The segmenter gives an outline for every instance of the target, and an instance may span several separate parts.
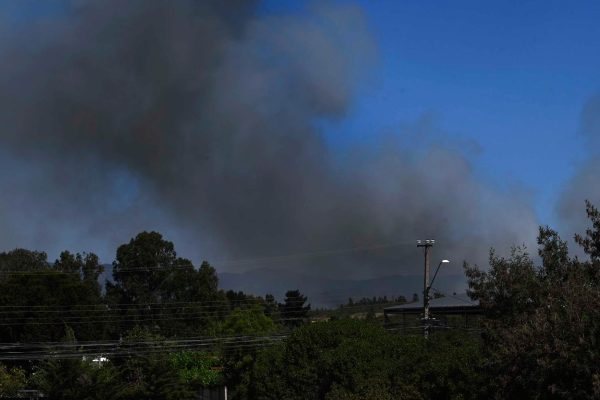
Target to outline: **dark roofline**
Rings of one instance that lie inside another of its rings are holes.
[[[465,294],[463,295],[456,295],[433,299],[430,302],[430,312],[434,314],[454,314],[477,313],[481,313],[481,308],[478,300],[472,300]],[[388,315],[395,314],[419,314],[423,312],[423,307],[422,303],[410,303],[388,307],[384,309],[384,314]]]
[[[469,313],[479,314],[482,312],[480,306],[476,304],[472,305],[456,306],[430,307],[430,312],[433,314],[443,314],[447,315],[456,314],[464,314]],[[423,312],[423,306],[415,306],[411,307],[398,308],[391,307],[384,309],[384,315],[403,314],[419,314]]]

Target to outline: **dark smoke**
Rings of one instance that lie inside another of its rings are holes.
[[[421,257],[414,245],[414,239],[436,238],[439,244],[435,253],[459,263],[464,259],[484,263],[490,246],[502,248],[534,239],[537,224],[526,193],[516,189],[499,190],[477,178],[469,159],[452,146],[414,145],[411,140],[427,136],[432,128],[427,117],[390,138],[376,139],[367,147],[341,151],[327,144],[317,122],[343,118],[351,105],[357,84],[376,65],[377,49],[361,9],[352,5],[318,4],[297,15],[265,15],[249,1],[101,1],[75,1],[63,16],[4,32],[1,44],[0,97],[1,146],[0,242],[4,248],[19,246],[55,250],[66,248],[98,251],[104,257],[112,257],[115,247],[142,229],[158,229],[175,242],[182,256],[211,258],[220,269],[243,269],[265,265],[222,261],[401,242],[403,246],[309,258],[288,258],[269,267],[315,270],[322,275],[373,276],[397,272],[418,273]]]

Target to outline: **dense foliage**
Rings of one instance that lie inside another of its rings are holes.
[[[466,266],[472,296],[479,299],[486,313],[485,328],[483,335],[488,363],[487,373],[495,378],[489,388],[490,397],[502,398],[555,399],[587,399],[600,397],[600,283],[600,212],[587,202],[587,212],[593,228],[588,230],[584,236],[575,236],[576,241],[590,259],[583,261],[569,255],[567,243],[561,239],[555,231],[547,227],[540,228],[538,240],[541,265],[535,265],[533,258],[523,248],[515,248],[507,259],[491,253],[489,271],[483,271],[475,267]]]
[[[0,254],[0,342],[6,344],[3,354],[15,360],[0,364],[0,397],[14,395],[20,390],[35,389],[53,398],[116,398],[128,399],[169,398],[196,398],[199,388],[223,384],[226,375],[230,384],[252,365],[258,346],[253,338],[269,337],[286,331],[286,326],[301,326],[310,307],[305,305],[306,299],[299,291],[290,291],[284,303],[278,304],[272,295],[267,295],[265,299],[240,292],[219,290],[216,270],[205,261],[197,268],[188,260],[177,256],[174,245],[156,232],[143,232],[117,249],[111,281],[107,282],[105,292],[98,280],[104,270],[93,253],[75,254],[66,251],[54,262],[48,261],[46,253],[19,249]],[[198,351],[186,348],[179,349],[177,340],[190,338],[185,346],[198,342]],[[230,339],[222,343],[205,340],[220,337]],[[46,354],[47,360],[34,359],[37,353]],[[249,346],[238,346],[238,337]],[[103,356],[102,348],[109,352],[108,358]]]
[[[480,377],[477,373],[481,363],[478,341],[466,335],[450,334],[435,334],[429,342],[420,336],[405,336],[389,334],[380,326],[363,321],[347,319],[333,322],[312,324],[294,332],[286,341],[261,353],[249,375],[244,399],[283,399],[296,400],[325,399],[329,400],[348,399],[453,399],[476,398]]]
[[[113,268],[113,279],[103,291],[98,279],[104,271],[95,255],[63,252],[55,262],[49,262],[45,253],[20,249],[0,254],[0,343],[4,361],[0,365],[0,397],[15,396],[22,390],[37,390],[53,399],[193,399],[207,387],[228,385],[230,398],[244,400],[490,399],[600,399],[600,214],[589,202],[586,209],[592,226],[584,234],[574,237],[586,258],[571,256],[566,242],[548,227],[539,228],[538,259],[518,246],[506,258],[491,251],[488,269],[464,264],[471,297],[479,300],[484,315],[479,332],[435,331],[428,338],[387,331],[372,311],[366,320],[344,318],[354,314],[341,312],[388,303],[386,297],[351,301],[337,311],[337,320],[308,324],[311,306],[299,290],[290,290],[280,305],[271,294],[263,297],[219,289],[215,269],[205,261],[199,268],[176,254],[174,245],[155,232],[143,232],[118,248]],[[318,320],[326,321],[322,310]],[[42,361],[36,354],[46,355]]]

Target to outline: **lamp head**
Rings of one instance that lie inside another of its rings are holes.
[[[442,262],[440,263],[449,263],[450,261],[446,259],[444,259],[440,261]]]

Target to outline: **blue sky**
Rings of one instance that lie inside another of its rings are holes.
[[[363,2],[381,47],[382,59],[382,92],[373,97],[377,105],[362,115],[367,118],[379,109],[381,114],[393,116],[386,124],[394,124],[397,120],[414,118],[429,109],[438,115],[444,128],[449,132],[476,139],[484,150],[475,160],[475,166],[498,182],[517,181],[533,189],[541,221],[553,222],[552,209],[559,188],[573,171],[573,166],[583,151],[576,135],[579,115],[583,102],[598,89],[600,82],[600,56],[597,47],[600,36],[600,6],[591,4],[541,1],[519,2],[455,2],[435,3],[386,1],[388,2]],[[366,107],[364,98],[358,108]]]
[[[560,190],[586,153],[577,133],[581,108],[585,101],[600,89],[600,54],[598,47],[600,36],[600,2],[520,1],[501,2],[457,1],[430,2],[379,0],[358,2],[365,11],[380,51],[379,65],[361,88],[352,111],[344,120],[327,125],[332,132],[344,132],[344,137],[359,141],[384,132],[400,131],[403,125],[413,123],[425,114],[433,115],[440,131],[462,142],[477,141],[481,150],[470,155],[478,175],[499,185],[520,185],[531,192],[541,223],[557,224],[554,209]],[[264,7],[270,11],[300,9],[298,2],[270,1]]]

